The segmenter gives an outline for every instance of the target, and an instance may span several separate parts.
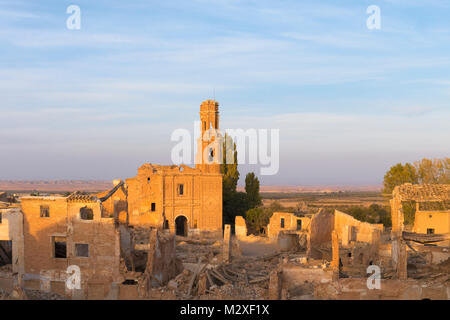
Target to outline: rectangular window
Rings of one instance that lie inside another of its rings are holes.
[[[2,222],[2,213],[0,211],[0,225]]]
[[[433,228],[428,228],[427,230],[427,234],[435,234],[435,229]]]
[[[350,241],[357,241],[357,228],[355,226],[351,226],[350,231]]]
[[[184,186],[183,184],[179,184],[178,187],[178,195],[183,195],[184,193]]]
[[[152,212],[156,211],[156,203],[151,203],[151,210]]]
[[[66,237],[53,237],[53,241],[54,257],[57,258],[67,258],[67,246]]]
[[[49,206],[43,205],[41,206],[40,207],[40,217],[48,218],[49,216]]]
[[[297,221],[297,230],[301,230],[302,228],[302,221],[303,220],[299,219]]]
[[[280,228],[284,228],[285,226],[285,219],[283,218],[281,218],[280,224]]]
[[[75,244],[75,256],[80,257],[89,257],[89,245],[87,244]]]

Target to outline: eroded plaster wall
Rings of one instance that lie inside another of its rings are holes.
[[[355,238],[354,241],[371,243],[374,239],[374,231],[378,231],[381,233],[383,230],[383,224],[373,224],[365,222],[362,222],[343,212],[335,210],[334,215],[334,229],[337,233],[340,240],[348,238],[351,242],[352,232],[353,232]]]
[[[293,213],[279,212],[274,212],[271,218],[267,227],[268,236],[271,238],[277,238],[280,231],[308,231],[311,223],[311,219],[307,217],[297,217]],[[297,230],[297,221],[301,221],[301,228]],[[282,227],[282,219],[284,219],[284,227]]]
[[[7,209],[0,209],[1,218],[0,227],[0,240],[7,241],[12,241],[12,272],[22,274],[24,271],[24,250],[23,227],[23,215],[20,208],[9,208]]]
[[[138,174],[135,178],[127,179],[129,223],[133,225],[146,225],[161,228],[167,220],[170,231],[175,231],[175,219],[179,216],[184,216],[187,220],[188,228],[206,231],[220,231],[222,227],[222,176],[218,174],[204,174],[201,170],[183,166],[160,166],[145,164],[138,169]]]
[[[22,199],[22,208],[24,215],[24,255],[25,273],[23,277],[25,287],[29,288],[55,292],[59,294],[71,296],[77,298],[88,298],[94,296],[99,299],[107,295],[111,287],[111,283],[121,281],[119,272],[120,256],[120,241],[119,232],[115,227],[113,218],[102,218],[102,207],[99,200],[73,200],[69,198],[47,197],[30,197]],[[68,276],[67,268],[74,265],[79,267],[81,272],[81,289],[69,290],[65,282]],[[55,257],[55,243],[56,239],[65,240],[66,246],[66,257]],[[92,219],[81,219],[80,208],[91,209]],[[49,217],[41,217],[41,206],[47,206],[49,210]],[[76,249],[78,245],[83,245],[85,249],[82,255]]]
[[[416,211],[415,215],[415,219],[414,223],[413,232],[426,234],[428,229],[433,229],[435,234],[443,234],[450,233],[450,211]]]

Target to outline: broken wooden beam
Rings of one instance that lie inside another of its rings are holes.
[[[450,234],[424,234],[409,232],[403,231],[402,236],[402,238],[406,241],[412,241],[424,244],[427,243],[439,242],[447,240],[450,240]]]

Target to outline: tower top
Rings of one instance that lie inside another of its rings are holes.
[[[219,104],[217,101],[208,99],[208,100],[203,101],[200,107],[200,111],[213,111],[217,112],[218,110]]]

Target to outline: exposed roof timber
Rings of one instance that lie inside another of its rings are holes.
[[[396,187],[393,192],[393,197],[398,199],[402,201],[415,201],[419,202],[438,201],[443,201],[450,200],[450,184],[404,184]]]

